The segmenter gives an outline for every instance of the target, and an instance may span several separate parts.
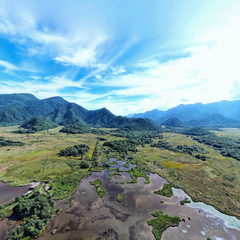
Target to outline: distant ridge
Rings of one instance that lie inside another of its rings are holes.
[[[33,95],[24,93],[22,94],[0,94],[0,124],[5,125],[22,124],[27,121],[31,119],[33,121],[40,120],[40,121],[44,119],[39,117],[43,117],[48,119],[55,124],[64,125],[75,123],[79,121],[91,126],[100,127],[115,127],[120,128],[122,127],[130,129],[147,130],[160,130],[160,125],[153,122],[147,119],[131,119],[124,117],[120,116],[116,116],[109,111],[108,109],[104,108],[90,111],[84,108],[77,104],[69,102],[64,99],[60,97],[53,97],[45,99],[40,100]],[[34,118],[38,116],[38,118]]]
[[[189,104],[185,105],[183,104],[176,106],[178,107],[171,108],[165,111],[158,110],[154,110],[143,113],[129,115],[133,118],[137,118],[140,117],[144,118],[148,118],[155,121],[159,123],[163,123],[171,119],[176,118],[180,121],[187,125],[192,126],[203,126],[234,127],[240,127],[240,100],[228,101],[225,100],[223,101],[206,104],[199,103],[193,104]]]

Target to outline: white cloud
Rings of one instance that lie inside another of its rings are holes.
[[[10,4],[12,8],[9,8],[8,2],[4,1],[0,7],[0,33],[3,34],[13,41],[24,46],[25,54],[36,55],[46,54],[58,62],[68,65],[75,65],[81,67],[97,67],[101,64],[98,61],[98,48],[108,39],[107,35],[103,29],[97,30],[91,26],[81,25],[75,26],[71,20],[69,15],[65,16],[65,20],[68,25],[66,31],[60,15],[56,23],[56,29],[51,29],[50,24],[51,26],[52,22],[46,22],[44,18],[46,17],[44,14],[30,6],[24,6],[18,2],[14,7]],[[78,18],[74,20],[78,23]],[[80,18],[80,16],[76,16],[76,17]]]
[[[13,64],[10,63],[4,60],[0,60],[0,67],[3,67],[7,72],[12,71],[19,70],[19,68]]]
[[[38,70],[30,65],[26,63],[23,62],[20,66],[15,65],[7,61],[3,60],[0,59],[0,68],[2,67],[6,73],[10,74],[11,73],[12,73],[16,71],[23,71],[34,72],[38,72]]]
[[[218,101],[225,99],[231,100],[234,96],[233,94],[236,83],[240,83],[240,73],[239,69],[240,55],[240,31],[240,19],[234,19],[233,22],[217,31],[208,39],[208,43],[205,43],[197,47],[185,49],[185,51],[190,53],[190,57],[180,58],[164,63],[154,60],[146,62],[139,62],[136,66],[135,72],[127,74],[120,75],[101,79],[95,84],[110,87],[123,87],[123,90],[114,91],[115,95],[120,96],[127,99],[129,96],[142,95],[146,96],[144,100],[126,103],[124,107],[116,101],[110,105],[116,105],[111,109],[115,109],[124,114],[132,112],[141,112],[157,108],[166,108],[175,106],[181,103],[209,102]]]

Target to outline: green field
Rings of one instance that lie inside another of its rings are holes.
[[[139,145],[136,153],[130,153],[132,158],[129,161],[137,163],[139,167],[134,170],[144,169],[136,173],[132,172],[133,176],[146,176],[145,171],[155,172],[164,177],[173,185],[182,189],[186,192],[195,200],[207,203],[228,214],[237,216],[240,219],[240,161],[227,157],[223,157],[218,151],[207,145],[196,142],[192,138],[185,135],[174,133],[163,133],[163,139],[174,146],[181,145],[197,145],[205,150],[202,155],[206,156],[206,161],[203,161],[191,155],[184,153],[171,151],[154,147],[149,144]],[[78,144],[85,144],[89,146],[90,150],[84,158],[92,159],[93,153],[97,155],[97,159],[100,163],[106,161],[108,157],[115,157],[120,158],[124,155],[118,152],[110,151],[107,147],[103,146],[104,141],[98,141],[98,137],[103,137],[108,141],[124,139],[110,135],[110,129],[105,129],[106,135],[102,136],[90,134],[73,134],[59,133],[60,127],[43,132],[32,134],[19,134],[13,133],[17,126],[0,127],[0,135],[6,139],[26,143],[22,146],[0,147],[0,179],[13,185],[19,185],[28,183],[34,181],[43,181],[52,182],[53,191],[59,199],[73,192],[76,186],[56,189],[65,181],[70,183],[76,179],[81,179],[89,169],[78,170],[75,174],[69,163],[71,161],[77,164],[80,160],[79,157],[60,157],[58,154],[61,149]],[[240,131],[237,129],[224,129],[221,131],[215,131],[216,135],[231,137],[236,139],[240,139]],[[153,142],[160,141],[155,136]],[[90,170],[102,170],[95,167]]]
[[[80,158],[74,157],[61,157],[58,155],[61,150],[69,146],[80,144],[84,144],[89,145],[90,149],[86,157],[91,159],[97,140],[97,138],[102,136],[90,134],[73,134],[59,133],[60,127],[46,131],[33,134],[17,134],[12,132],[18,129],[16,125],[9,127],[0,127],[0,136],[10,140],[20,141],[26,144],[22,146],[0,147],[0,179],[5,182],[11,182],[12,185],[19,185],[28,183],[34,181],[47,181],[51,179],[59,178],[64,175],[70,173],[71,169],[67,163],[70,160],[75,160]],[[116,139],[118,137],[113,137],[108,135],[103,137],[109,140]]]
[[[198,143],[191,138],[185,135],[173,133],[164,133],[164,139],[168,142],[174,145],[197,145],[203,148],[207,152],[203,155],[207,156],[207,161],[200,160],[191,155],[164,150],[156,148],[154,149],[148,145],[144,147],[139,147],[139,151],[136,155],[138,159],[147,165],[152,171],[157,173],[164,177],[174,185],[182,189],[190,195],[195,201],[202,201],[215,207],[221,211],[231,215],[234,215],[240,218],[240,162],[230,157],[223,157],[218,151],[207,145]],[[224,129],[221,134],[228,137],[231,132],[232,131]],[[235,135],[233,137],[237,138],[234,130]],[[240,138],[240,133],[238,130],[239,136]]]

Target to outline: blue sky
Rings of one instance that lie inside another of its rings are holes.
[[[240,72],[239,68],[240,48],[240,0],[234,0],[127,0],[40,0],[0,0],[0,93],[26,92],[31,93],[40,98],[59,96],[79,104],[88,109],[107,108],[116,114],[123,115],[135,112],[142,112],[153,109],[166,109],[181,104],[200,102],[206,103],[225,99],[229,100],[240,99]]]

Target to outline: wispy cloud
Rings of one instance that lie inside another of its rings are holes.
[[[20,69],[19,68],[13,64],[10,63],[4,60],[0,60],[0,67],[3,67],[7,72],[11,71],[15,71]]]
[[[85,1],[72,0],[65,2],[57,0],[49,1],[47,5],[44,1],[28,1],[0,0],[0,37],[13,45],[5,45],[0,40],[0,48],[5,50],[0,53],[0,93],[23,92],[30,92],[41,98],[59,95],[71,99],[87,108],[99,108],[105,106],[117,114],[126,114],[132,112],[141,112],[155,108],[165,109],[182,103],[207,102],[236,98],[238,94],[236,90],[240,81],[239,66],[240,47],[239,49],[240,36],[239,32],[240,20],[233,17],[239,15],[240,5],[236,0],[225,2],[215,0],[208,2],[186,0],[180,6],[179,1],[172,0],[170,4],[163,1],[148,0],[138,1],[103,0]]]
[[[165,108],[172,107],[181,103],[208,102],[218,101],[224,99],[233,99],[232,93],[236,87],[236,83],[240,81],[240,74],[238,65],[240,53],[239,43],[240,41],[240,35],[235,35],[240,25],[240,19],[236,19],[230,24],[216,33],[207,41],[212,44],[204,44],[197,47],[188,48],[183,51],[190,53],[187,57],[180,58],[164,63],[162,63],[157,60],[153,60],[146,62],[139,62],[135,67],[133,72],[121,74],[117,76],[107,77],[98,81],[95,84],[108,87],[120,87],[125,88],[109,93],[112,95],[121,96],[126,99],[130,96],[139,95],[147,95],[149,96],[132,103],[130,101],[127,108],[122,106],[116,102],[114,104],[114,97],[111,104],[116,106],[111,109],[122,109],[121,111],[125,113],[150,110],[154,108]]]

